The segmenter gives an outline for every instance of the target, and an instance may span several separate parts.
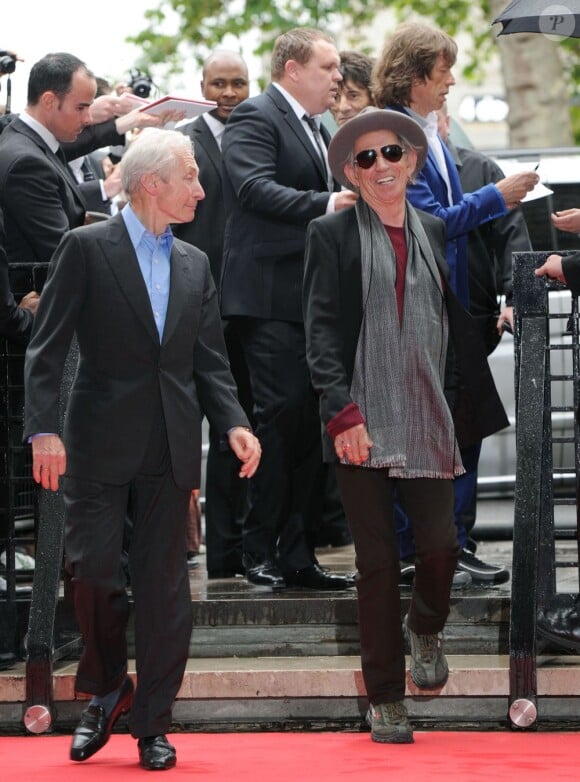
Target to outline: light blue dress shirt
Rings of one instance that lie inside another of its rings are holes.
[[[138,263],[148,292],[154,318],[161,343],[165,323],[168,305],[170,288],[170,257],[174,239],[171,229],[167,227],[163,234],[157,237],[145,228],[136,215],[129,203],[123,209],[121,213],[137,256]]]

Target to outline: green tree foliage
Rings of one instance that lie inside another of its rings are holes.
[[[228,34],[238,38],[251,31],[259,31],[258,42],[254,54],[258,55],[271,51],[274,39],[282,32],[297,26],[313,26],[339,35],[346,45],[371,53],[364,33],[379,12],[390,8],[398,22],[421,16],[455,37],[460,33],[468,35],[473,42],[468,51],[462,51],[463,77],[475,80],[483,76],[483,68],[495,47],[499,27],[491,28],[493,16],[489,0],[399,0],[241,0],[159,0],[158,6],[145,14],[149,26],[128,41],[139,46],[144,54],[137,66],[146,69],[155,64],[168,74],[182,70],[183,57],[193,55],[200,64],[212,49],[222,46]],[[577,137],[580,130],[580,40],[568,39],[561,42],[563,77],[571,94],[572,116]]]
[[[430,20],[453,36],[460,31],[468,33],[473,37],[477,61],[481,62],[492,49],[494,34],[487,20],[489,16],[488,0],[479,0],[476,7],[468,0],[438,0],[437,4],[430,0],[279,0],[272,2],[265,0],[162,0],[157,7],[146,12],[147,27],[129,40],[143,49],[142,65],[162,63],[174,70],[178,68],[184,48],[201,62],[210,50],[221,45],[227,34],[237,37],[255,29],[261,32],[259,43],[254,54],[260,54],[271,50],[274,39],[282,32],[297,26],[311,26],[345,34],[351,46],[366,49],[362,30],[371,23],[378,12],[387,9],[393,10],[398,20],[420,15]],[[476,73],[477,65],[474,57],[467,67],[467,75]],[[172,33],[158,32],[174,22],[177,29]]]

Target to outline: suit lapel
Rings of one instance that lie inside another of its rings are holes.
[[[129,305],[134,311],[151,337],[159,345],[159,336],[153,314],[149,296],[134,249],[125,226],[123,217],[119,214],[106,221],[107,231],[105,238],[99,241],[105,257]]]
[[[72,172],[67,164],[59,158],[57,154],[53,153],[41,137],[33,129],[17,118],[13,122],[14,130],[24,135],[32,141],[45,156],[48,161],[57,171],[64,180],[72,195],[86,211],[87,206]]]
[[[170,258],[170,292],[167,312],[163,335],[162,345],[166,344],[173,334],[186,305],[188,296],[191,289],[191,262],[185,252],[174,243]]]
[[[198,121],[195,123],[197,127],[196,132],[197,137],[196,140],[198,144],[199,142],[219,174],[221,172],[222,160],[221,152],[214,136],[211,130],[201,116]]]
[[[326,174],[323,163],[311,140],[306,131],[304,124],[298,117],[288,102],[276,87],[269,85],[266,91],[280,112],[284,115],[284,119],[304,148],[312,160],[324,183],[326,188]],[[324,136],[325,144],[329,140]]]

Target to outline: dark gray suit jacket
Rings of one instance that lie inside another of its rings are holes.
[[[326,213],[329,197],[323,164],[304,126],[277,88],[271,84],[262,95],[244,101],[234,109],[227,123],[222,143],[226,221],[223,265],[220,290],[222,314],[226,317],[238,315],[298,322],[302,321],[301,297],[306,229],[311,220]],[[323,127],[321,131],[328,143],[329,133]]]
[[[304,305],[308,360],[313,386],[319,395],[321,420],[324,426],[351,402],[350,391],[357,345],[363,316],[360,237],[355,207],[312,221],[308,232],[304,286]],[[509,424],[495,387],[482,342],[471,317],[458,301],[447,282],[449,273],[445,257],[446,235],[443,221],[426,213],[416,210],[430,241],[438,267],[445,283],[445,297],[450,329],[450,344],[446,377],[446,395],[453,395],[452,408],[459,445],[465,448]],[[336,455],[329,437],[324,437],[324,453],[326,461],[336,461]],[[451,383],[457,384],[457,389],[450,388]]]
[[[4,213],[6,236],[6,251],[9,262],[48,262],[64,233],[70,229],[83,224],[87,207],[78,185],[69,167],[53,154],[38,134],[17,117],[5,129],[0,136],[0,207]],[[118,143],[121,138],[117,133],[113,121],[86,128],[75,143],[61,145],[68,160],[111,143]]]
[[[173,226],[174,235],[196,246],[207,254],[216,285],[219,284],[222,263],[225,222],[222,177],[222,159],[221,152],[213,134],[203,117],[199,117],[194,121],[178,129],[191,138],[194,145],[195,157],[199,167],[199,180],[205,192],[205,197],[197,206],[194,221]]]
[[[63,437],[67,454],[67,474],[116,485],[127,483],[139,470],[149,438],[152,411],[160,394],[162,404],[174,477],[180,489],[199,487],[201,460],[201,421],[205,414],[216,431],[224,432],[237,425],[250,425],[238,402],[225,351],[215,288],[205,254],[176,239],[171,255],[170,296],[162,344],[159,340],[147,291],[123,218],[120,214],[107,221],[71,231],[63,239],[53,259],[41,299],[25,363],[25,438],[36,432],[59,432],[58,398],[63,366],[74,333],[78,339],[80,357],[77,374],[68,401]]]

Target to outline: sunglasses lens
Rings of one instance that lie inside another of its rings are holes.
[[[384,145],[380,150],[380,153],[384,159],[390,162],[399,162],[404,154],[403,148],[399,144]],[[355,159],[358,166],[363,169],[370,169],[374,164],[377,158],[377,151],[374,149],[368,149],[360,152],[356,155]]]
[[[359,152],[356,156],[356,162],[359,167],[363,169],[368,169],[372,167],[377,157],[377,152],[373,149],[370,149]]]
[[[381,153],[384,158],[390,162],[397,162],[401,160],[403,154],[403,150],[401,146],[396,144],[388,145],[381,148]]]

